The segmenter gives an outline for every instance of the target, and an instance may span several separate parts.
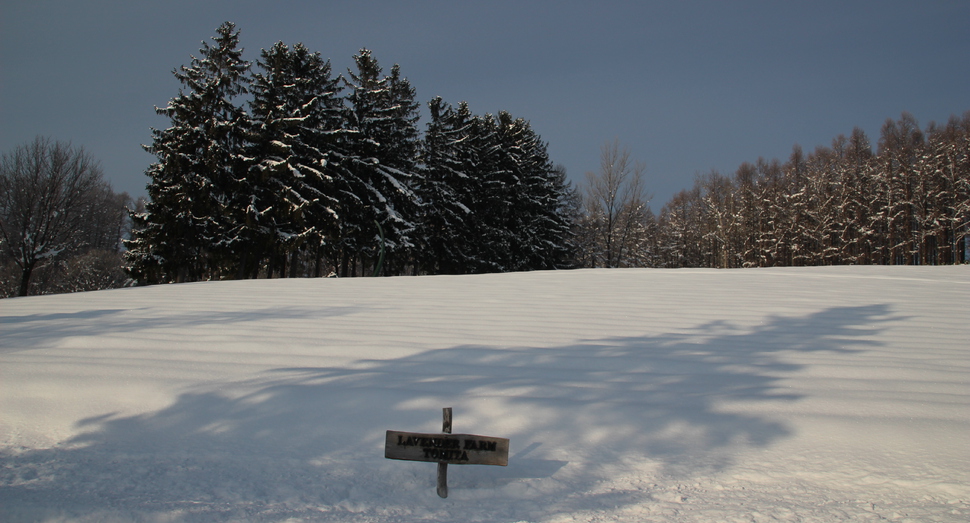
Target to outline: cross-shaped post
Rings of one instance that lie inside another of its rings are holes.
[[[508,438],[503,438],[465,434],[452,434],[452,407],[443,408],[442,434],[415,433],[386,430],[385,451],[385,458],[391,459],[432,462],[437,463],[437,494],[444,499],[448,496],[447,475],[448,464],[464,465],[469,464],[494,465],[506,466],[508,462],[509,442]]]

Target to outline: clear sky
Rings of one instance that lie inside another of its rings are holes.
[[[601,145],[616,138],[644,165],[655,212],[677,191],[691,186],[695,176],[715,169],[731,175],[740,163],[762,157],[786,159],[796,142],[808,151],[860,126],[876,145],[882,123],[908,110],[924,125],[970,109],[970,1],[640,1],[323,1],[132,1],[0,0],[0,151],[6,152],[40,134],[82,146],[101,162],[116,191],[145,194],[145,169],[154,159],[139,146],[150,141],[150,128],[169,125],[152,110],[177,94],[179,86],[170,71],[186,64],[223,21],[236,22],[248,60],[280,39],[289,44],[300,42],[330,59],[335,72],[345,72],[359,48],[368,47],[387,71],[397,62],[423,104],[438,94],[451,103],[465,100],[477,114],[506,110],[529,121],[547,143],[552,160],[566,167],[572,181],[582,182],[585,172],[598,170]]]

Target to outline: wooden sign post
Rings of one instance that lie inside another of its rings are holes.
[[[403,460],[434,462],[438,463],[437,492],[440,497],[446,498],[448,494],[447,481],[447,464],[474,464],[508,466],[509,439],[466,434],[452,434],[452,408],[443,408],[442,433],[438,434],[404,432],[390,430],[386,431],[385,458]]]

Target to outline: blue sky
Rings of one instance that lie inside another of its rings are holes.
[[[691,186],[695,176],[715,169],[731,175],[740,163],[762,157],[786,159],[796,142],[808,151],[860,126],[876,145],[882,123],[908,110],[924,125],[970,109],[970,1],[737,1],[633,2],[523,1],[439,2],[241,1],[0,1],[0,151],[6,152],[40,134],[82,146],[100,161],[115,190],[144,195],[145,169],[154,158],[139,147],[150,140],[150,127],[168,126],[153,110],[177,94],[179,86],[170,71],[187,63],[224,20],[236,22],[248,60],[277,41],[300,43],[330,59],[335,71],[345,72],[359,48],[369,47],[386,70],[398,62],[423,104],[438,94],[451,103],[466,100],[476,114],[507,110],[528,120],[548,144],[552,161],[564,165],[573,181],[581,184],[585,172],[598,170],[601,145],[616,138],[644,165],[655,212],[677,191]]]

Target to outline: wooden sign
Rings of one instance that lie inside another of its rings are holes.
[[[438,464],[437,481],[437,494],[444,499],[448,496],[447,477],[447,468],[449,464],[463,465],[472,464],[508,466],[509,439],[466,434],[452,434],[452,407],[443,408],[442,433],[435,434],[394,431],[390,430],[386,431],[385,458],[402,460],[433,462]]]
[[[385,457],[391,459],[445,463],[457,465],[474,464],[508,466],[509,439],[467,434],[434,434],[405,432],[386,430]]]

